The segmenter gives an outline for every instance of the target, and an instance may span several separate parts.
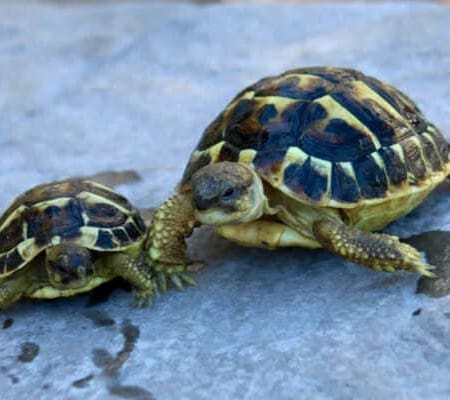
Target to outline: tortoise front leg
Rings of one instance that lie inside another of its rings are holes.
[[[195,280],[185,272],[188,263],[186,253],[187,251],[186,238],[191,235],[196,224],[196,221],[190,195],[185,194],[177,194],[165,202],[155,213],[149,233],[149,253],[151,267],[158,273],[158,283],[161,290],[165,291],[168,277],[179,289],[183,288],[182,280],[189,284],[196,285]]]
[[[0,309],[6,308],[16,302],[22,297],[25,297],[31,286],[29,280],[24,277],[20,276],[19,277],[11,278],[1,284],[0,285]]]
[[[144,261],[143,257],[136,258],[130,255],[121,253],[113,253],[100,258],[95,265],[97,272],[100,276],[104,276],[108,278],[121,277],[131,283],[135,290],[136,306],[139,307],[152,304],[153,298],[155,291],[155,286],[150,268]]]
[[[436,276],[430,271],[435,267],[424,263],[418,250],[407,244],[401,243],[397,237],[385,234],[369,233],[346,225],[337,221],[321,220],[314,223],[313,230],[317,239],[327,250],[353,262],[378,270],[389,272],[393,272],[399,269],[418,272],[426,276],[432,277]]]

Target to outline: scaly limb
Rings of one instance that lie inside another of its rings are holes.
[[[141,307],[152,304],[156,288],[150,268],[146,264],[143,256],[136,258],[130,255],[122,253],[112,253],[107,256],[101,257],[97,262],[96,267],[99,275],[103,275],[107,277],[121,277],[131,283],[135,290],[136,307]]]
[[[13,277],[0,284],[0,309],[6,308],[16,302],[22,297],[26,295],[32,285],[31,280],[27,278],[25,274],[18,273],[18,276]]]
[[[190,195],[179,193],[168,200],[156,211],[149,233],[149,250],[150,264],[153,270],[157,272],[158,285],[162,292],[166,290],[168,278],[178,289],[183,290],[183,281],[192,285],[196,284],[195,280],[185,271],[188,263],[186,254],[187,250],[185,239],[191,235],[196,224],[196,221]]]
[[[430,277],[436,276],[431,271],[434,267],[424,263],[418,250],[407,244],[401,243],[397,237],[385,234],[371,233],[365,232],[336,221],[321,220],[314,223],[313,230],[317,239],[327,250],[353,262],[378,270],[389,272],[393,272],[400,269],[417,272]]]

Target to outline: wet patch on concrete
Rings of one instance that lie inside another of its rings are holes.
[[[417,316],[421,314],[422,310],[423,309],[419,308],[415,310],[412,314],[412,316]]]
[[[72,386],[76,387],[77,388],[84,388],[88,386],[89,382],[93,379],[94,375],[95,374],[90,374],[86,376],[73,382],[72,381]]]
[[[84,313],[82,314],[93,322],[95,326],[100,327],[106,327],[115,325],[115,321],[105,312],[98,310],[90,310],[83,312]]]
[[[32,362],[36,357],[39,354],[40,348],[38,344],[31,342],[26,342],[21,345],[21,352],[19,356],[18,355],[18,360],[25,363]]]
[[[413,236],[404,241],[409,244],[426,253],[428,259],[428,263],[436,267],[434,271],[436,278],[429,278],[424,276],[419,279],[417,287],[417,293],[422,293],[432,297],[442,297],[450,294],[450,231],[433,231],[425,232],[421,234]]]
[[[14,319],[12,318],[7,318],[3,321],[2,328],[2,329],[6,329],[10,328],[13,324],[14,323]]]
[[[114,385],[109,387],[110,394],[126,399],[145,400],[156,400],[152,393],[140,387],[136,386],[128,386]]]
[[[103,369],[103,374],[108,380],[107,386],[110,394],[124,398],[144,400],[153,400],[154,398],[151,392],[138,386],[129,386],[120,384],[119,374],[123,366],[130,357],[135,347],[137,341],[140,335],[140,329],[129,321],[125,321],[121,328],[121,333],[124,339],[124,343],[121,350],[114,357],[108,350],[101,348],[97,348],[93,349],[93,363],[98,367]]]

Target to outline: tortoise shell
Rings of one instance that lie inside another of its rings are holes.
[[[361,204],[382,202],[390,196],[401,195],[421,187],[427,187],[443,179],[450,169],[448,144],[438,129],[425,119],[422,113],[407,96],[390,85],[351,69],[313,67],[288,71],[278,76],[264,78],[240,92],[217,118],[208,126],[191,157],[180,185],[187,185],[193,173],[206,164],[223,161],[251,163],[265,181],[293,198],[318,206],[355,207]]]
[[[8,208],[0,219],[0,276],[7,276],[22,268],[43,250],[50,246],[66,242],[72,242],[93,250],[102,251],[121,251],[143,239],[146,231],[146,227],[143,220],[137,210],[124,197],[107,187],[88,180],[69,179],[61,181],[36,186],[18,197]]]

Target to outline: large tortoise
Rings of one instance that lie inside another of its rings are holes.
[[[162,276],[183,271],[186,265],[186,238],[197,224],[215,225],[219,234],[243,245],[273,248],[291,246],[326,249],[353,262],[375,269],[392,272],[398,269],[413,271],[432,277],[431,266],[423,262],[418,251],[391,235],[370,232],[380,230],[392,221],[410,212],[450,173],[449,149],[446,140],[436,127],[425,119],[422,113],[408,97],[390,85],[351,69],[312,67],[288,71],[278,76],[264,78],[240,92],[225,109],[207,128],[191,156],[176,194],[162,205],[156,213],[150,232],[149,256],[156,271]]]
[[[136,288],[136,305],[143,305],[152,300],[154,286],[150,267],[146,263],[143,248],[147,233],[147,228],[138,211],[122,196],[106,186],[88,180],[78,179],[70,179],[36,186],[18,197],[9,207],[0,219],[0,309],[10,305],[23,297],[46,299],[69,296],[89,290],[115,277],[119,276],[127,280]]]

